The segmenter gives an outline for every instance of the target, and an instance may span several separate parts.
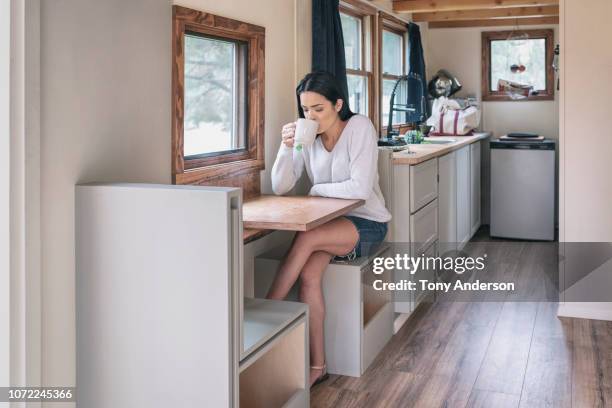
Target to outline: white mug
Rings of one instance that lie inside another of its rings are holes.
[[[297,120],[295,133],[294,138],[295,146],[298,151],[302,149],[303,146],[308,146],[312,145],[317,135],[318,126],[318,122],[308,119],[301,118]]]

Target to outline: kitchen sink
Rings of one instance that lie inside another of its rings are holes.
[[[447,137],[427,137],[423,139],[425,143],[436,144],[446,144],[453,143],[457,141],[458,140],[453,138]]]

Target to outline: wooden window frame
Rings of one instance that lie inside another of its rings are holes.
[[[554,49],[554,29],[535,29],[533,30],[507,31],[482,31],[482,77],[481,81],[483,101],[514,101],[518,102],[525,101],[548,100],[554,100],[554,71],[553,67]],[[540,90],[537,95],[531,95],[526,98],[520,99],[513,99],[504,92],[495,91],[491,91],[491,40],[506,40],[512,32],[517,35],[527,34],[530,39],[546,39],[545,45],[546,83],[546,90]]]
[[[380,106],[378,119],[380,124],[379,131],[381,135],[386,135],[387,123],[383,123],[383,80],[398,80],[400,76],[383,73],[383,63],[382,59],[383,51],[383,32],[388,31],[402,36],[402,75],[406,75],[408,70],[407,61],[408,31],[406,27],[406,23],[389,14],[384,12],[379,12],[378,35],[379,58],[378,62],[380,75],[379,84],[380,93],[378,97],[378,102]],[[392,124],[393,128],[397,130],[407,127],[407,122],[397,124]]]
[[[231,19],[179,6],[173,6],[173,26],[172,41],[173,47],[172,98],[172,182],[176,184],[198,184],[233,185],[244,188],[250,191],[259,190],[259,171],[264,169],[264,122],[265,28]],[[246,89],[242,90],[246,97],[246,149],[185,159],[184,150],[184,39],[186,31],[211,37],[247,43],[246,80]],[[242,181],[248,181],[249,185],[243,185]],[[250,186],[254,182],[258,186]]]
[[[374,37],[376,32],[376,8],[367,5],[357,0],[341,0],[339,7],[339,12],[357,18],[361,20],[361,70],[346,69],[347,74],[359,76],[365,78],[367,91],[368,116],[372,122],[376,124],[378,105],[376,102],[377,89],[375,64],[376,58],[376,50]],[[366,28],[370,31],[370,36],[369,53],[366,52],[368,49],[366,42]]]

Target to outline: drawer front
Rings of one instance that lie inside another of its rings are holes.
[[[437,181],[438,169],[438,164],[437,159],[432,159],[414,166],[410,166],[410,207],[411,213],[414,213],[437,197],[438,193],[438,185]]]
[[[421,289],[421,282],[418,280],[426,280],[430,282],[436,282],[435,270],[418,269],[415,273],[414,280],[417,284],[416,289],[414,292],[414,303],[413,308],[415,308],[419,305],[422,300],[432,293],[431,291]],[[436,256],[436,244],[434,241],[424,252],[425,257],[432,257]]]
[[[422,252],[438,239],[438,200],[436,199],[420,210],[411,216],[410,229],[411,242],[414,246],[415,250],[414,256],[420,256]]]

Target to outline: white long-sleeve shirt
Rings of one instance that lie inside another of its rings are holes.
[[[322,142],[321,137],[317,137],[312,146],[304,146],[300,152],[281,143],[271,174],[273,192],[278,195],[283,195],[292,189],[305,168],[312,185],[309,195],[349,199],[365,199],[364,205],[347,214],[379,222],[388,222],[391,218],[391,213],[386,209],[384,198],[380,189],[377,164],[378,158],[377,137],[376,132],[369,118],[361,115],[354,115],[349,120],[336,144],[331,152],[327,151]]]

